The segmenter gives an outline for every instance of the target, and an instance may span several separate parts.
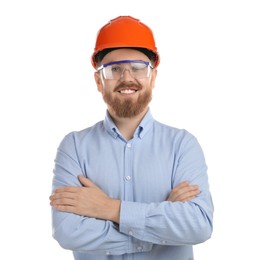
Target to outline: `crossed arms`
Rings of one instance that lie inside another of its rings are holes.
[[[120,200],[117,196],[113,197],[106,191],[94,183],[89,179],[81,175],[82,169],[79,163],[73,139],[69,136],[62,143],[58,151],[56,162],[55,174],[53,182],[53,193],[50,197],[50,203],[52,207],[53,235],[62,247],[75,251],[93,254],[104,254],[108,251],[115,255],[135,252],[135,245],[143,243],[143,251],[150,251],[154,244],[167,245],[191,245],[203,242],[209,238],[212,232],[212,222],[213,206],[208,187],[205,164],[198,146],[194,139],[189,143],[190,153],[185,154],[178,167],[176,176],[184,176],[172,186],[174,187],[162,201],[148,203]]]
[[[82,187],[76,186],[68,186],[56,189],[50,197],[50,205],[57,209],[59,211],[73,213],[84,216],[94,218],[112,221],[119,224],[120,220],[120,211],[121,201],[119,200],[113,199],[108,196],[98,187],[90,180],[81,175],[78,177],[83,186]],[[197,185],[191,185],[187,182],[182,182],[171,191],[166,201],[175,202],[177,201],[184,202],[188,201],[194,198],[200,193],[199,189]]]

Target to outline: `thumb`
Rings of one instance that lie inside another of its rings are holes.
[[[97,187],[91,180],[87,178],[82,175],[79,175],[78,178],[82,185],[86,187]]]

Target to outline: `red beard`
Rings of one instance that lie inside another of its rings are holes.
[[[143,112],[150,102],[152,98],[152,91],[153,90],[149,89],[143,93],[140,93],[137,100],[135,101],[134,102],[132,98],[127,97],[122,99],[117,97],[114,98],[109,92],[105,91],[104,90],[103,97],[104,101],[112,108],[115,113],[117,117],[124,118],[131,118],[136,116]],[[132,84],[128,85],[129,84],[123,84],[120,86],[116,86],[116,91],[123,87],[134,86],[133,82]],[[140,85],[135,85],[138,90],[138,91],[142,88]]]

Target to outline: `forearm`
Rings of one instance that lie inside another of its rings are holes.
[[[105,255],[108,252],[113,255],[117,255],[129,253],[133,253],[135,250],[134,241],[127,235],[119,231],[119,226],[111,221],[102,220],[94,217],[88,217],[78,214],[60,211],[52,207],[52,226],[54,239],[57,240],[61,247],[74,251],[84,252],[92,254],[101,254]],[[52,185],[52,192],[61,187],[68,187],[70,186],[81,187],[78,177],[83,171],[78,161],[77,155],[72,153],[75,149],[70,138],[65,138],[60,147],[56,156],[54,174]],[[112,213],[110,214],[113,221],[118,222],[119,216],[119,208],[118,213]],[[144,251],[150,251],[153,244],[147,243]],[[117,212],[117,205],[115,208]],[[67,151],[70,151],[70,155]]]
[[[134,244],[137,243],[136,240],[131,240],[128,235],[120,232],[118,228],[118,225],[110,221],[100,220],[99,219],[83,217],[75,214],[59,212],[53,209],[53,237],[57,240],[61,247],[74,251],[85,252],[91,254],[106,255],[109,251],[111,255],[118,255],[136,252]],[[150,251],[152,247],[152,243],[145,243],[144,251]]]
[[[105,207],[101,209],[101,218],[107,220],[109,220],[115,223],[119,224],[120,220],[120,213],[121,201],[119,200],[111,199],[111,202],[109,204],[105,205]]]
[[[138,239],[155,244],[178,245],[189,245],[200,243],[208,239],[212,232],[212,207],[211,203],[202,203],[202,207],[197,203],[197,199],[192,201],[183,203],[181,202],[167,202],[146,204],[131,202],[122,202],[121,206],[120,223],[120,231],[124,233],[135,237]]]
[[[81,252],[85,252],[91,254],[100,254],[105,255],[110,253],[110,255],[117,255],[137,252],[136,251],[136,244],[140,244],[140,242],[130,238],[128,235],[120,232],[118,224],[120,216],[120,200],[117,200],[106,197],[104,199],[100,199],[98,204],[95,203],[91,208],[87,207],[81,207],[82,203],[80,203],[80,207],[75,207],[66,203],[64,206],[63,199],[54,199],[57,195],[51,195],[51,197],[53,228],[53,236],[63,248]],[[152,247],[152,243],[145,243],[144,251],[150,251]],[[78,187],[68,187],[60,188],[60,191],[67,190],[78,190]],[[53,180],[54,185],[56,188],[56,179]],[[80,191],[83,188],[79,187]],[[58,194],[65,194],[63,192]],[[75,194],[71,192],[70,194]]]

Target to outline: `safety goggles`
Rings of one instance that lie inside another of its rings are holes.
[[[150,62],[143,61],[139,60],[119,60],[121,61],[116,61],[104,64],[100,66],[97,70],[98,71],[102,71],[103,77],[106,79],[118,80],[123,77],[125,71],[127,70],[133,78],[138,79],[148,78],[150,75],[151,71],[153,68]]]

